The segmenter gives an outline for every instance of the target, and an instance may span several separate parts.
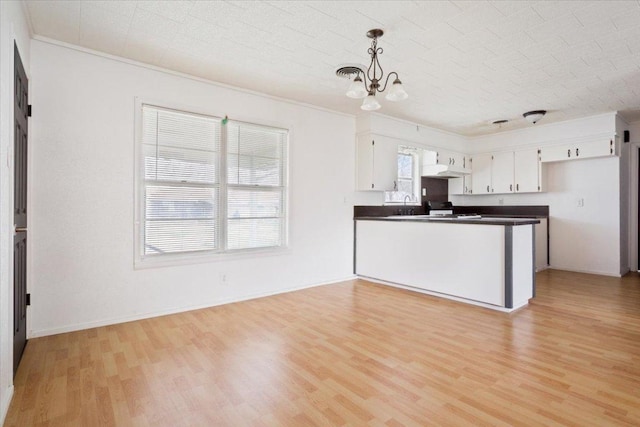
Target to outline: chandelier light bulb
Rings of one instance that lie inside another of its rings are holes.
[[[361,109],[367,111],[374,111],[380,109],[381,107],[380,103],[377,100],[374,94],[370,92],[366,98],[364,100],[362,104]]]
[[[401,81],[397,77],[393,82],[392,86],[386,96],[386,99],[390,101],[399,101],[404,100],[408,98],[408,94],[404,89]]]
[[[361,99],[366,97],[368,93],[366,89],[362,80],[358,74],[350,85],[346,94],[348,97],[356,99]]]

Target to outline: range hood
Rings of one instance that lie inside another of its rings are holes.
[[[441,178],[446,179],[463,177],[471,174],[471,170],[453,165],[435,164],[431,165],[422,165],[422,176],[426,177]]]

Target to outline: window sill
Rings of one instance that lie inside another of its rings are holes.
[[[232,261],[260,257],[289,255],[292,251],[290,247],[286,246],[284,247],[247,249],[223,252],[181,253],[153,256],[137,257],[134,262],[134,269],[139,270],[177,266],[195,264],[204,264],[225,261]]]

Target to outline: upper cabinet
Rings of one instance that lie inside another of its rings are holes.
[[[491,179],[492,192],[499,193],[510,193],[514,192],[514,152],[502,152],[500,153],[496,153],[492,156]]]
[[[540,155],[540,150],[536,149],[518,151],[514,152],[514,188],[515,192],[535,192],[542,191],[542,181]]]
[[[475,155],[472,160],[472,194],[506,194],[520,192],[537,192],[542,191],[539,155],[536,149],[511,152],[504,152]]]
[[[395,139],[383,136],[372,134],[364,134],[357,137],[356,170],[356,190],[361,191],[393,191],[397,189],[398,166],[398,151],[399,141]]]
[[[540,157],[542,162],[550,162],[572,160],[588,158],[605,157],[618,155],[614,138],[597,141],[542,147]]]
[[[472,194],[476,195],[483,194],[490,194],[492,191],[492,154],[481,154],[473,156],[472,160]]]

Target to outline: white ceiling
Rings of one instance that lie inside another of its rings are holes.
[[[385,72],[397,71],[410,97],[395,104],[382,99],[380,113],[467,135],[477,135],[528,126],[521,113],[542,108],[549,111],[541,124],[618,110],[629,120],[640,120],[640,1],[216,1],[184,1],[26,1],[34,34],[232,85],[357,115],[361,101],[344,96],[349,81],[335,76],[335,69],[340,63],[369,63],[367,30],[381,27],[385,32],[378,45],[385,50],[379,59]],[[497,119],[510,119],[501,129],[487,123]]]

